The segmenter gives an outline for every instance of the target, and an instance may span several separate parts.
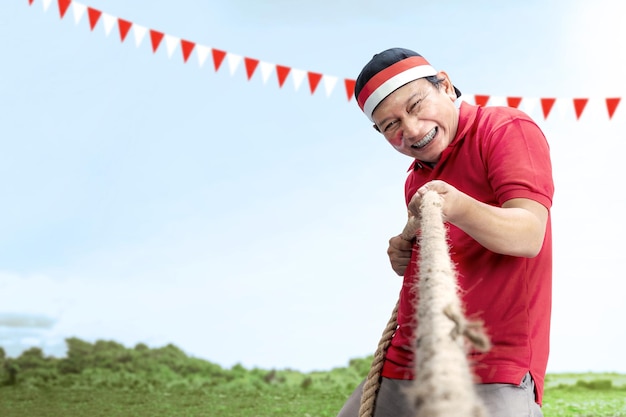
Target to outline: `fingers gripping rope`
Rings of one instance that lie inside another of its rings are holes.
[[[420,226],[420,220],[418,217],[410,215],[404,228],[400,236],[403,240],[411,241],[415,238]]]
[[[476,349],[486,351],[490,348],[488,337],[484,334],[481,323],[466,321],[457,291],[456,275],[449,254],[445,225],[442,219],[442,197],[434,191],[428,191],[422,198],[419,218],[410,216],[400,236],[404,239],[411,240],[416,237],[417,231],[421,231],[419,238],[420,252],[418,285],[419,299],[416,311],[418,325],[416,348],[415,380],[413,388],[408,394],[417,408],[417,417],[485,417],[484,408],[474,391],[473,378],[466,355],[466,340]],[[364,386],[359,417],[373,417],[375,408],[376,394],[380,386],[381,372],[385,354],[397,325],[397,304],[377,348],[369,375]]]

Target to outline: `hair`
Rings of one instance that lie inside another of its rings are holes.
[[[435,88],[440,89],[441,89],[443,81],[445,80],[444,78],[440,78],[436,75],[432,75],[434,76],[428,76],[423,78],[425,79],[431,83]]]

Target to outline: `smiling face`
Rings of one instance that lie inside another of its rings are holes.
[[[393,92],[388,96],[377,106],[372,115],[376,129],[380,131],[394,148],[401,153],[424,162],[437,163],[443,151],[455,137],[458,125],[458,110],[455,105],[456,93],[453,86],[445,72],[441,71],[436,76],[443,80],[438,88],[426,79],[421,78],[404,85]]]

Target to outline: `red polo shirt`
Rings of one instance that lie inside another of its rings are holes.
[[[457,270],[462,302],[468,319],[481,319],[492,342],[492,348],[488,353],[471,352],[469,356],[475,374],[482,383],[505,383],[518,384],[529,370],[536,384],[537,402],[541,404],[548,357],[551,307],[552,255],[551,223],[549,217],[543,247],[535,258],[523,258],[497,254],[486,249],[458,228],[447,224],[451,258]],[[417,160],[412,165],[405,186],[407,204],[418,188],[432,179],[443,180],[480,201],[497,206],[513,198],[525,198],[535,200],[550,209],[554,190],[548,143],[538,126],[525,114],[515,109],[506,107],[479,107],[462,102],[457,134],[433,169]],[[398,327],[387,353],[382,373],[385,377],[399,379],[413,379],[415,300],[411,295],[418,272],[419,247],[414,245],[413,258],[405,274],[400,296]]]

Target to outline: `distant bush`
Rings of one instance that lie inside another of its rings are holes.
[[[610,390],[613,388],[613,384],[611,380],[607,379],[600,379],[598,380],[590,380],[592,381],[579,380],[576,382],[576,386],[582,388],[593,390]]]

